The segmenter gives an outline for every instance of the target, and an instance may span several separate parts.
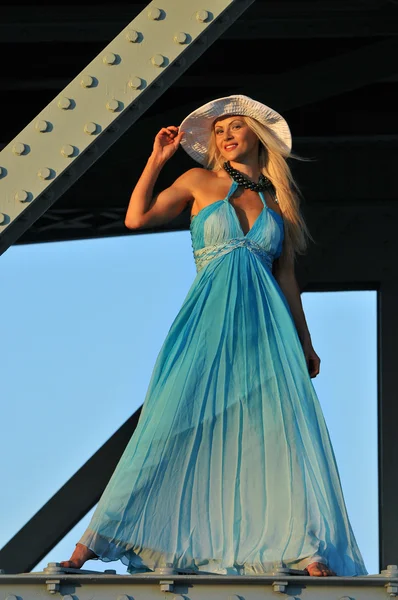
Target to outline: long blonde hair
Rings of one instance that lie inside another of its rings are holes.
[[[253,118],[246,116],[240,116],[259,139],[259,164],[261,171],[273,184],[283,216],[285,232],[283,254],[294,262],[297,254],[305,254],[308,247],[308,239],[314,241],[300,211],[301,193],[288,165],[286,149],[273,131]],[[214,171],[222,169],[223,160],[216,144],[215,132],[213,126],[207,157],[207,169]],[[310,160],[297,155],[291,152],[288,157],[299,160]]]

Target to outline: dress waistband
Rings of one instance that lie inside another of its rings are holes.
[[[207,246],[203,248],[193,251],[197,272],[198,272],[207,264],[214,259],[226,254],[238,247],[245,247],[259,257],[262,262],[265,262],[267,266],[271,269],[273,260],[271,255],[257,243],[247,238],[231,238],[230,240],[214,245]]]

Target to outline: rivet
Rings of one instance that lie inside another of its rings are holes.
[[[48,130],[49,125],[47,121],[43,120],[39,120],[35,123],[35,127],[36,131],[40,132],[44,132]]]
[[[153,9],[152,7],[148,13],[148,17],[152,20],[158,20],[161,18],[162,12],[159,8],[155,8],[155,6]]]
[[[5,222],[5,218],[6,218],[4,214],[2,213],[0,213],[0,224],[4,223]],[[0,573],[1,575],[1,571]]]
[[[12,152],[16,155],[21,155],[25,152],[26,148],[25,144],[21,143],[16,143],[12,148]]]
[[[174,39],[175,42],[179,44],[184,44],[187,42],[188,38],[187,34],[183,32],[178,32],[180,33],[175,34]]]
[[[106,108],[109,110],[113,112],[117,111],[119,107],[119,102],[116,100],[114,99],[107,101]]]
[[[65,97],[61,97],[58,101],[58,107],[64,110],[68,109],[71,105],[71,102],[69,98]]]
[[[155,54],[151,59],[151,61],[154,66],[161,67],[165,62],[165,57],[160,54]]]
[[[18,190],[15,195],[15,200],[19,201],[20,202],[25,202],[28,200],[29,196],[28,192],[25,192],[27,191],[20,189],[22,190]]]
[[[197,11],[196,16],[197,21],[202,22],[207,22],[208,19],[209,21],[210,16],[209,12],[206,10],[199,10],[201,11]]]
[[[38,177],[41,179],[45,180],[50,178],[51,174],[51,173],[50,169],[45,167],[46,168],[41,168],[38,172]]]
[[[128,30],[126,33],[125,38],[126,36],[127,41],[134,43],[138,42],[139,38],[140,37],[138,32],[134,30]]]
[[[91,87],[93,85],[94,81],[93,77],[92,77],[88,75],[84,75],[81,79],[80,83],[82,87],[87,88]]]
[[[128,83],[129,87],[133,89],[140,89],[140,88],[142,84],[142,79],[138,77],[134,77],[130,79]]]
[[[74,147],[68,144],[65,144],[61,149],[61,154],[65,157],[70,157],[73,155],[74,151]]]
[[[84,128],[84,132],[91,135],[95,133],[97,129],[97,125],[96,124],[92,122],[89,122],[85,124]]]
[[[115,63],[116,61],[116,55],[112,53],[107,53],[103,58],[103,63],[106,64],[111,65]]]

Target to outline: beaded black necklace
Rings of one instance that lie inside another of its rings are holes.
[[[247,189],[249,189],[257,192],[262,191],[271,186],[273,186],[271,182],[265,175],[261,174],[260,175],[258,183],[256,183],[244,174],[230,165],[229,161],[225,161],[223,166],[227,173],[240,185]]]

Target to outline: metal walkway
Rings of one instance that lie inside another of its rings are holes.
[[[38,600],[53,595],[62,596],[63,600],[157,600],[263,600],[279,598],[287,598],[301,600],[371,600],[391,598],[398,596],[398,569],[396,565],[391,565],[379,574],[362,577],[312,577],[296,574],[291,570],[284,568],[278,569],[266,576],[187,575],[177,574],[169,567],[159,569],[152,574],[116,575],[114,571],[107,570],[102,573],[82,570],[60,569],[58,563],[49,563],[43,572],[14,575],[0,574],[0,600]]]

